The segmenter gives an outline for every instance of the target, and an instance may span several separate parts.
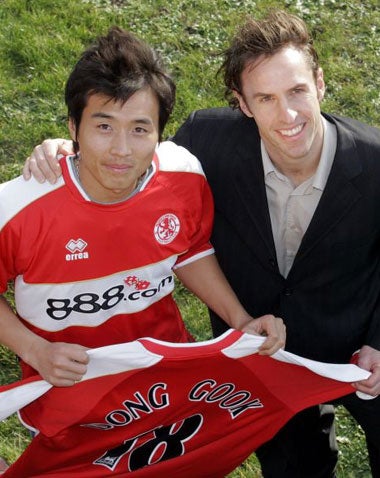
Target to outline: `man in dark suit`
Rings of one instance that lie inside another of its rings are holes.
[[[200,159],[213,192],[215,201],[215,221],[212,239],[220,265],[245,308],[253,317],[269,313],[283,318],[287,327],[287,350],[314,359],[329,362],[348,362],[355,351],[360,350],[357,357],[360,366],[373,372],[367,381],[355,384],[358,391],[373,396],[380,394],[380,214],[380,131],[355,121],[321,113],[320,106],[325,90],[323,74],[306,27],[300,19],[279,11],[261,21],[251,20],[241,27],[225,54],[223,68],[227,93],[232,107],[193,112],[175,136],[173,141],[186,147]],[[337,454],[334,438],[331,405],[308,409],[295,417],[280,433],[257,452],[265,478],[330,478],[334,476]],[[338,401],[348,409],[365,431],[373,476],[380,477],[380,397],[366,401],[353,394]],[[228,327],[221,319],[211,312],[212,329],[217,336]],[[33,162],[45,166],[42,147],[37,150]],[[52,147],[45,143],[45,151]]]
[[[348,362],[355,351],[359,350],[359,365],[374,372],[369,380],[356,385],[357,390],[374,395],[380,394],[380,146],[380,131],[350,119],[321,114],[320,105],[325,89],[323,74],[305,25],[299,18],[278,11],[262,21],[249,20],[238,32],[225,54],[223,69],[227,92],[232,108],[220,108],[193,112],[177,133],[173,141],[187,148],[200,159],[215,198],[215,220],[212,239],[220,265],[242,303],[254,317],[268,312],[282,317],[287,327],[287,349],[303,356],[326,362]],[[333,477],[337,455],[331,432],[332,416],[322,407],[308,410],[294,419],[271,441],[257,452],[265,477],[286,478]],[[373,476],[380,477],[380,397],[365,401],[354,394],[340,400],[362,426],[366,434]],[[212,329],[217,336],[228,326],[211,312]]]

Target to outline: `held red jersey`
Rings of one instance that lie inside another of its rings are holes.
[[[91,350],[89,367],[83,381],[70,388],[55,388],[43,381],[31,382],[25,381],[16,388],[4,387],[0,388],[0,418],[4,418],[18,408],[35,399],[21,411],[24,421],[40,431],[26,450],[4,475],[8,478],[28,477],[75,478],[118,477],[149,478],[221,478],[230,472],[260,445],[269,439],[299,410],[353,392],[350,382],[368,378],[370,373],[352,364],[325,364],[305,359],[284,351],[277,352],[273,357],[261,356],[255,353],[265,339],[231,330],[215,340],[193,344],[171,344],[148,339]]]
[[[56,185],[39,184],[34,180],[25,182],[21,177],[0,186],[0,293],[5,291],[9,280],[15,279],[15,296],[18,315],[30,329],[51,341],[67,341],[93,347],[135,340],[140,337],[149,336],[172,342],[188,341],[189,337],[171,294],[174,287],[173,269],[208,254],[214,253],[209,241],[213,215],[212,197],[199,162],[183,148],[166,141],[159,146],[150,171],[136,194],[123,202],[112,204],[100,204],[90,200],[77,180],[72,162],[68,157],[61,159],[63,177]]]

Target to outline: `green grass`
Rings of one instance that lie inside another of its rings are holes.
[[[105,32],[109,26],[116,24],[131,30],[148,41],[160,51],[176,80],[178,88],[177,103],[166,133],[171,135],[191,110],[204,107],[224,105],[222,81],[216,75],[220,62],[219,52],[226,46],[229,36],[248,12],[259,16],[270,6],[282,7],[302,16],[311,28],[324,70],[328,90],[323,106],[324,110],[350,116],[380,127],[380,11],[377,0],[353,1],[329,0],[143,0],[0,0],[0,183],[15,176],[34,145],[48,137],[67,136],[66,113],[63,103],[63,90],[66,78],[78,55],[93,37]],[[338,409],[337,431],[340,447],[339,478],[365,478],[370,476],[362,432],[344,410]],[[187,324],[198,341],[212,337],[205,308],[179,285],[176,295]],[[15,418],[0,423],[0,453],[12,462],[29,442],[28,435]],[[10,382],[18,378],[17,359],[2,347],[0,353],[0,383]],[[253,456],[229,477],[253,478],[261,476],[256,460]]]

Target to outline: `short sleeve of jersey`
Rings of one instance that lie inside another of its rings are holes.
[[[50,185],[49,183],[39,184],[34,178],[26,182],[21,176],[0,185],[0,293],[4,293],[7,289],[7,285],[9,281],[15,279],[17,275],[22,274],[24,269],[27,265],[28,259],[28,252],[31,245],[35,245],[41,233],[37,216],[34,220],[26,218],[23,211],[36,201],[39,197],[43,196],[60,187],[63,181],[58,181],[56,185]]]
[[[18,256],[19,238],[19,234],[16,221],[12,221],[12,217],[18,212],[12,210],[12,203],[15,204],[15,196],[19,191],[17,185],[18,180],[14,180],[0,185],[0,294],[4,293],[7,289],[8,282],[16,277],[17,271],[16,259]]]
[[[14,244],[9,234],[9,231],[6,232],[2,230],[0,233],[0,294],[3,294],[7,289],[8,281],[14,277],[14,264],[12,259],[13,255],[10,250],[12,244]]]
[[[170,190],[174,192],[175,196],[184,206],[188,223],[186,227],[187,233],[189,234],[190,246],[186,252],[180,255],[175,265],[175,268],[179,267],[215,252],[210,243],[210,238],[214,215],[214,205],[211,190],[205,176],[200,163],[195,156],[194,156],[185,149],[170,142],[166,142],[161,144],[157,151],[160,164],[160,171],[170,175]],[[173,174],[178,177],[173,182]]]

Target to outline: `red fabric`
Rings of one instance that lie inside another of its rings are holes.
[[[0,185],[0,293],[5,291],[9,281],[15,279],[15,295],[18,314],[28,328],[48,340],[77,343],[90,348],[130,341],[147,336],[171,342],[186,342],[191,340],[172,295],[175,283],[173,269],[184,261],[190,262],[213,252],[209,240],[213,218],[213,203],[211,193],[198,161],[185,150],[169,142],[161,143],[153,162],[151,174],[144,180],[140,191],[125,201],[113,204],[98,204],[88,199],[77,180],[69,157],[61,160],[63,176],[56,185],[38,184],[34,179],[26,182],[20,177]],[[36,373],[24,364],[24,377]]]
[[[6,472],[5,477],[94,478],[100,477],[169,478],[221,478],[233,470],[259,446],[270,438],[299,410],[353,392],[351,385],[319,376],[305,368],[253,353],[245,357],[229,358],[222,352],[225,347],[234,346],[241,336],[240,332],[234,331],[220,340],[184,346],[171,346],[145,339],[139,340],[149,352],[162,357],[157,364],[150,367],[84,381],[69,388],[54,388],[23,410],[23,418],[41,431],[15,464]]]

